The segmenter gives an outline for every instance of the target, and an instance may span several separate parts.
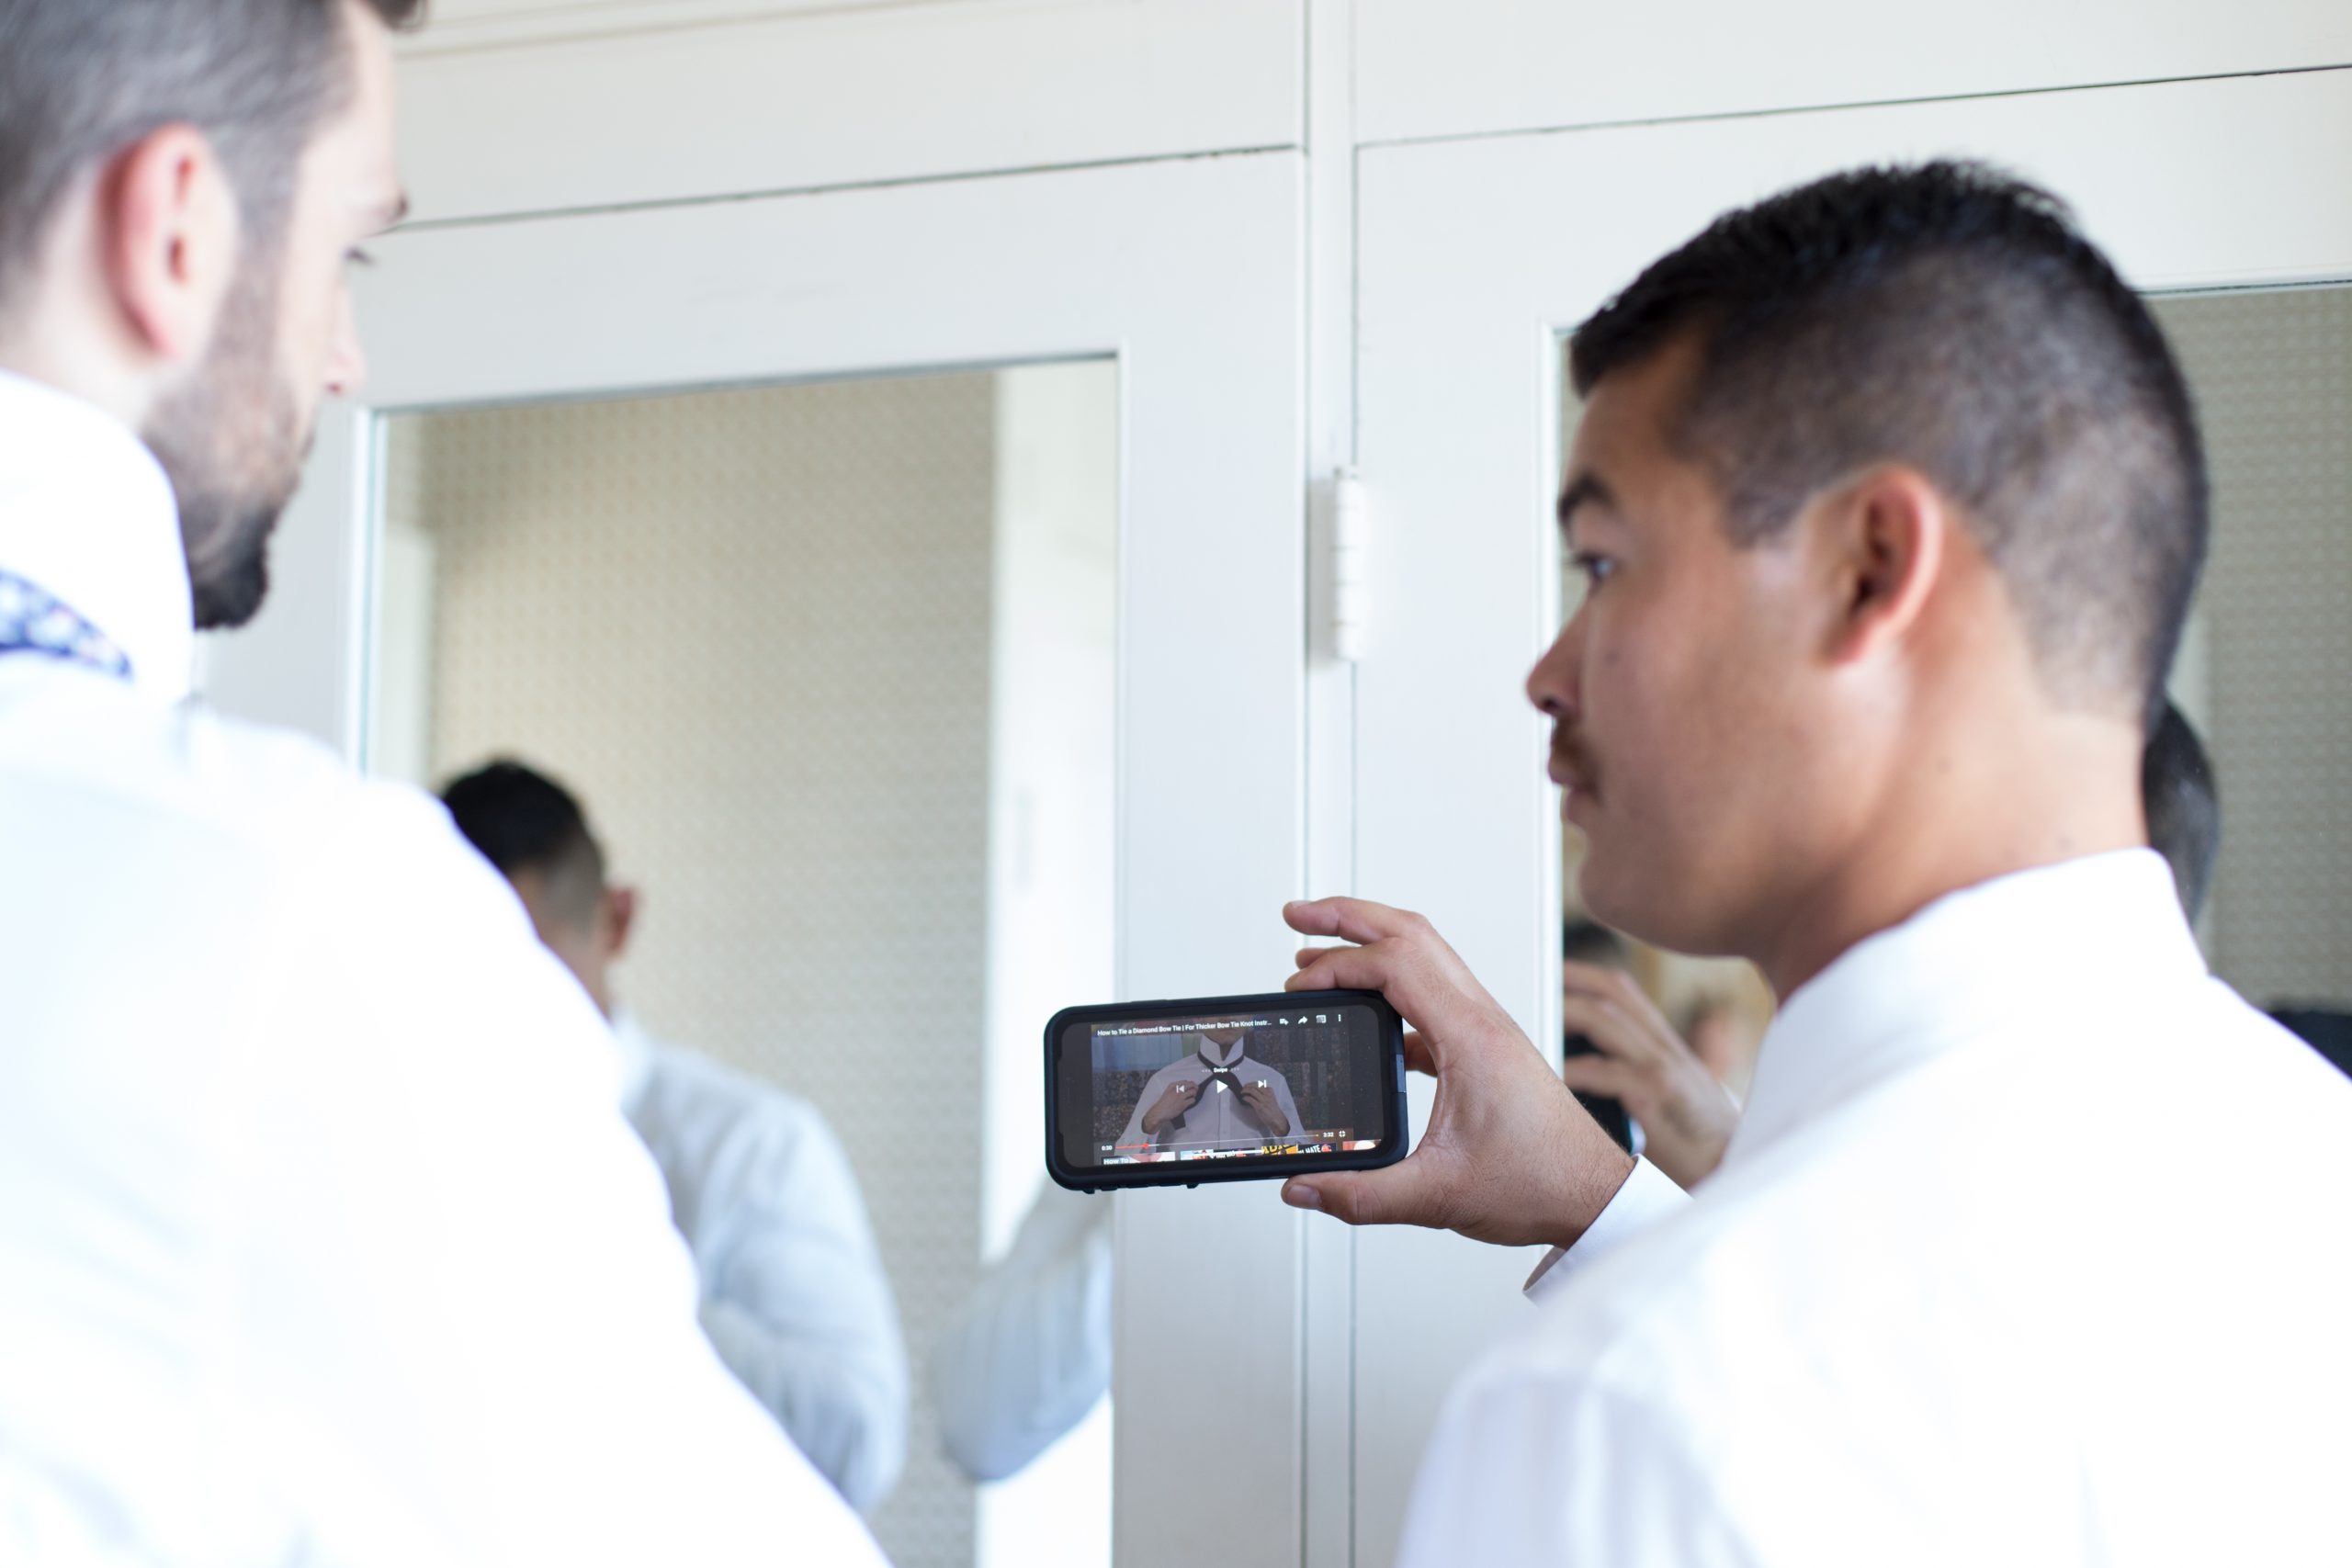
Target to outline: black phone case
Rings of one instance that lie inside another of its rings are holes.
[[[1333,990],[1166,999],[1071,1007],[1057,1012],[1046,1024],[1044,1036],[1046,1094],[1046,1164],[1055,1183],[1075,1191],[1092,1192],[1148,1186],[1197,1186],[1205,1182],[1276,1179],[1319,1171],[1378,1168],[1402,1160],[1409,1145],[1401,1018],[1379,993],[1364,991]],[[1300,1011],[1317,1004],[1370,1006],[1378,1021],[1384,1051],[1392,1065],[1387,1094],[1388,1127],[1385,1136],[1372,1149],[1343,1153],[1198,1160],[1083,1168],[1072,1168],[1062,1156],[1057,1049],[1062,1034],[1072,1022],[1152,1020],[1172,1014],[1253,1011],[1269,1007]]]

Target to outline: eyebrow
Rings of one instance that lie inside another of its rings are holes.
[[[1589,503],[1614,510],[1617,503],[1613,491],[1597,475],[1587,471],[1575,477],[1564,490],[1557,503],[1556,515],[1559,525],[1564,529],[1569,526],[1576,513]]]

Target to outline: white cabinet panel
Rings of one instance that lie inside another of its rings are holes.
[[[1544,780],[1544,730],[1520,690],[1527,670],[1555,631],[1558,576],[1552,514],[1558,464],[1560,334],[1721,210],[1843,165],[1953,152],[1991,158],[2041,180],[2075,203],[2088,230],[2140,288],[2164,289],[2352,277],[2352,70],[1370,149],[1360,160],[1359,463],[1378,515],[1370,597],[1378,617],[1357,672],[1357,891],[1426,912],[1536,1040],[1557,1038],[1557,798]],[[1356,1563],[1389,1562],[1421,1449],[1445,1386],[1479,1349],[1528,1314],[1515,1296],[1524,1260],[1448,1237],[1367,1230],[1357,1240]]]
[[[402,44],[402,156],[421,220],[582,209],[1298,144],[1303,89],[1302,0],[947,0],[806,9],[739,0],[668,0],[541,9],[535,0],[476,0],[476,9]],[[958,237],[941,233],[924,243],[953,247]],[[553,39],[515,48],[515,38]]]
[[[1799,0],[1775,5],[1709,0],[1668,7],[1592,0],[1359,0],[1357,25],[1359,132],[1374,141],[2160,80],[2352,63],[2352,7],[2338,0],[2249,0],[2227,6],[2192,0],[1991,0],[1973,6],[1886,5],[1881,0]]]
[[[915,4],[944,4],[950,0],[435,0],[430,13],[435,48],[445,49],[550,38],[629,32],[823,10],[838,11]]]

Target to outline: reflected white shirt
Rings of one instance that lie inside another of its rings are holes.
[[[1084,1419],[1109,1390],[1112,1367],[1113,1201],[1108,1194],[1082,1194],[1048,1184],[1025,1217],[1007,1255],[988,1272],[965,1308],[934,1343],[931,1382],[944,1444],[952,1457],[976,1480],[1001,1480],[1021,1470]]]
[[[1853,949],[1790,999],[1767,1035],[1747,1112],[1720,1168],[1683,1203],[1645,1178],[1626,1190],[1651,1223],[1537,1286],[1541,1307],[1522,1332],[1480,1361],[1453,1393],[1419,1474],[1400,1562],[1612,1565],[2340,1562],[2351,1541],[2338,1499],[2352,1449],[2352,1338],[2341,1323],[2352,1280],[2352,1083],[2206,974],[2161,859],[2136,850],[2004,878],[1949,897]]]
[[[168,485],[144,447],[98,411],[24,379],[0,375],[0,564],[67,603],[130,654],[131,681],[28,655],[0,664],[0,1562],[409,1564],[879,1562],[864,1528],[722,1367],[696,1325],[695,1278],[652,1164],[618,1112],[616,1056],[594,1006],[538,943],[514,896],[422,793],[362,782],[311,741],[224,720],[187,703],[189,595]]]
[[[831,1127],[814,1106],[707,1057],[651,1039],[626,1011],[612,1026],[624,1056],[623,1110],[663,1173],[674,1222],[690,1247],[700,1280],[702,1323],[724,1362],[780,1424],[811,1462],[861,1511],[870,1511],[891,1490],[904,1464],[908,1407],[908,1370],[898,1314],[853,1169]]]

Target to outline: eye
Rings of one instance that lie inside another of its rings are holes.
[[[1585,579],[1589,590],[1599,587],[1616,569],[1617,564],[1611,558],[1587,550],[1579,550],[1573,553],[1570,558],[1570,566]]]

